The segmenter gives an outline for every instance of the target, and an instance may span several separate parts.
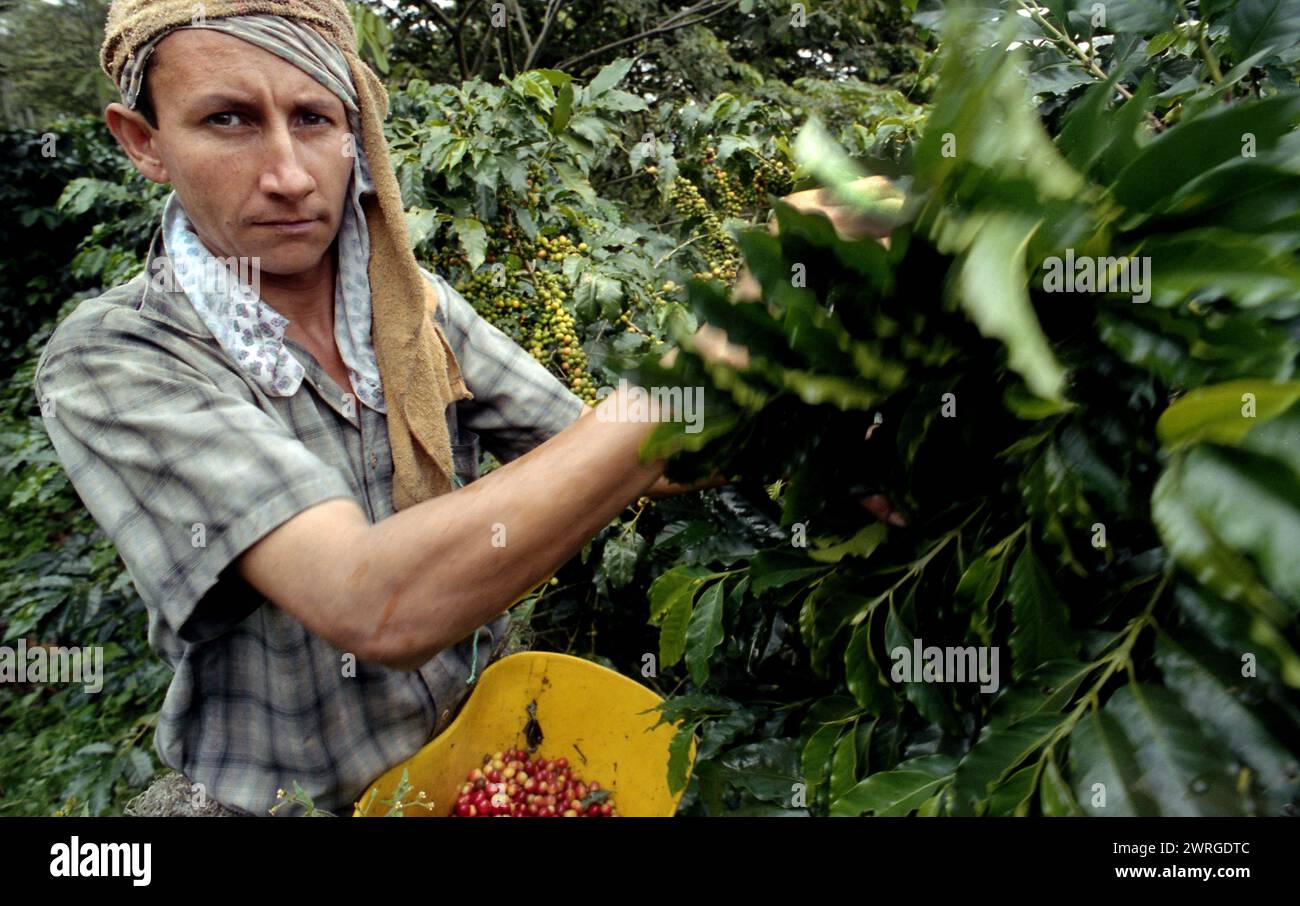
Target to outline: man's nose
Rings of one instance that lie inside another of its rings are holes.
[[[287,123],[277,122],[267,128],[263,148],[264,160],[262,169],[261,188],[267,194],[278,195],[293,199],[299,199],[311,193],[316,187],[315,179],[304,165],[304,150]]]

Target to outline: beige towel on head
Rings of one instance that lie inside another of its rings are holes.
[[[343,0],[204,0],[113,0],[108,13],[100,62],[115,84],[136,50],[164,30],[191,23],[200,12],[207,19],[268,13],[302,21],[336,45],[346,55],[360,102],[363,144],[377,195],[362,198],[371,248],[369,271],[372,305],[372,340],[383,387],[394,466],[393,504],[397,511],[452,489],[453,464],[445,408],[457,399],[471,398],[448,340],[428,314],[438,306],[437,291],[421,276],[411,248],[399,191],[381,125],[388,112],[388,93],[376,74],[358,56],[354,25]]]

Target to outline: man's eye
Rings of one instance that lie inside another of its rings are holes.
[[[309,112],[303,114],[307,125],[325,125],[332,124],[332,119],[325,115]]]
[[[226,122],[220,121],[226,118],[238,119],[242,119],[241,115],[237,113],[227,111],[213,114],[207,117],[205,121],[219,126],[226,125],[236,125],[232,122]]]

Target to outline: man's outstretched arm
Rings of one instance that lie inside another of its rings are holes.
[[[673,483],[661,475],[642,495],[651,498],[660,498],[678,495],[692,491],[721,486],[729,483],[725,476],[719,475],[691,484]],[[585,405],[579,418],[584,418],[596,411],[593,406]]]
[[[663,462],[642,464],[637,453],[654,424],[580,418],[545,443],[461,489],[417,504],[375,524],[369,523],[355,501],[336,499],[306,509],[253,544],[237,561],[240,574],[252,586],[329,642],[364,659],[412,670],[488,622],[571,557],[634,500],[645,494],[662,475]],[[617,407],[618,392],[600,403]]]

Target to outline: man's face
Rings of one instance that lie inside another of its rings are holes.
[[[342,102],[320,83],[287,61],[233,36],[208,30],[180,30],[160,40],[149,63],[148,86],[159,126],[152,139],[161,168],[149,178],[171,183],[203,243],[219,257],[260,257],[263,274],[289,276],[314,270],[339,231],[353,163],[346,112]]]

